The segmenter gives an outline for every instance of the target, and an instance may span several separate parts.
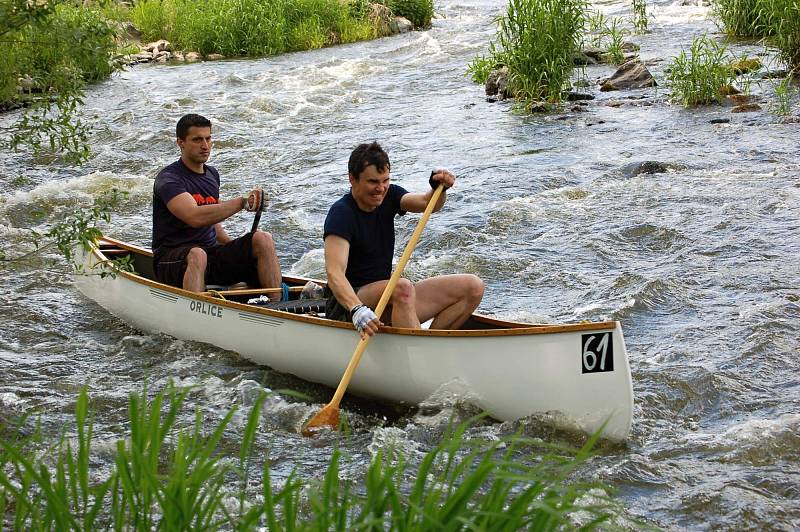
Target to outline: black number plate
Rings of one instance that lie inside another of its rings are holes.
[[[611,332],[602,332],[604,333],[582,334],[582,374],[588,373],[611,372],[614,370],[613,361],[613,340]]]

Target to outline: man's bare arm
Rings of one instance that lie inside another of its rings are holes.
[[[245,206],[245,199],[239,197],[213,204],[199,206],[191,195],[187,192],[183,192],[172,199],[166,205],[172,214],[190,226],[195,228],[212,226],[226,219],[242,210]]]
[[[401,209],[408,212],[423,212],[427,206],[434,192],[433,188],[425,193],[410,193],[406,194],[401,198],[400,205]],[[438,212],[445,204],[447,197],[446,190],[454,185],[455,181],[455,177],[449,170],[440,169],[435,171],[431,177],[433,184],[443,183],[445,187],[436,204],[433,211]]]
[[[325,239],[324,243],[325,261],[327,276],[327,282],[329,287],[338,301],[345,309],[349,310],[361,303],[345,275],[348,259],[350,244],[346,239],[330,233]]]

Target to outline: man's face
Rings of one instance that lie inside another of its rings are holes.
[[[384,199],[388,191],[390,182],[390,171],[387,166],[382,172],[378,171],[375,165],[370,165],[360,172],[360,178],[356,179],[349,173],[349,178],[352,190],[352,194],[358,205],[364,211],[370,212],[380,206]]]
[[[209,158],[212,144],[210,127],[205,127],[191,126],[188,131],[186,137],[182,139],[178,137],[177,143],[181,151],[182,157],[188,161],[195,164],[201,164],[206,162]]]

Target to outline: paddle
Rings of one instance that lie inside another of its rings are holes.
[[[252,227],[250,232],[253,233],[256,231],[260,222],[261,216],[265,206],[265,196],[262,188],[260,195],[260,201],[259,206],[256,212]]]
[[[306,425],[302,430],[302,434],[307,437],[312,436],[315,430],[325,426],[337,429],[339,422],[339,404],[367,346],[372,336],[368,335],[360,340],[348,364],[340,382],[331,401],[316,414]],[[383,313],[405,267],[433,210],[443,190],[443,185],[439,184],[433,193],[401,257],[395,270],[391,276],[375,310],[375,314],[380,317]]]

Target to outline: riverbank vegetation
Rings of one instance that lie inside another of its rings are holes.
[[[218,54],[231,57],[273,55],[287,52],[314,49],[332,45],[371,39],[382,35],[381,27],[387,24],[386,17],[399,16],[407,18],[418,28],[429,27],[433,14],[433,0],[380,0],[373,3],[366,0],[273,0],[266,2],[259,0],[209,0],[199,3],[186,0],[137,0],[130,11],[130,18],[146,42],[166,38],[175,49],[198,52],[203,55]]]
[[[0,428],[0,516],[6,529],[92,530],[98,528],[141,530],[231,529],[236,530],[428,530],[553,530],[569,527],[598,528],[621,511],[602,484],[575,479],[576,469],[588,460],[597,436],[591,438],[581,450],[573,451],[514,435],[492,442],[467,436],[467,424],[450,431],[416,463],[392,449],[377,451],[360,480],[343,480],[339,473],[349,460],[346,451],[333,446],[327,468],[317,480],[306,480],[293,473],[284,478],[274,478],[269,458],[259,467],[256,441],[265,394],[258,396],[239,429],[231,423],[238,409],[231,409],[212,429],[202,413],[196,412],[193,423],[182,423],[191,389],[168,386],[148,400],[147,391],[129,396],[127,436],[115,442],[103,441],[99,451],[94,440],[94,418],[86,389],[80,393],[75,405],[75,428],[63,434],[58,442],[47,441],[40,427],[29,418]]]
[[[169,39],[174,47],[206,55],[219,54],[230,57],[271,55],[375,38],[385,33],[388,16],[405,16],[418,28],[429,27],[433,14],[433,0],[383,0],[373,5],[367,0],[208,0],[200,3],[183,0],[137,0],[131,7],[103,0],[75,4],[64,0],[33,2],[26,0],[0,0],[0,112],[21,107],[25,109],[8,136],[0,139],[4,149],[30,148],[36,155],[45,152],[64,154],[68,161],[81,162],[89,157],[88,127],[80,117],[85,85],[106,78],[121,67],[127,54],[138,51],[126,30],[131,22],[144,39]]]

